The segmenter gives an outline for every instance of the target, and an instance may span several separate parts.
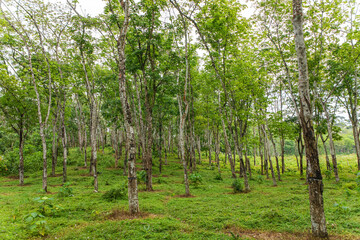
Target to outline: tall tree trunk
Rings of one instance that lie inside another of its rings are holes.
[[[273,182],[273,186],[277,186],[276,178],[275,175],[272,162],[271,157],[270,145],[266,130],[264,125],[263,124],[264,141],[264,154],[267,155],[271,173]]]
[[[159,126],[159,151],[158,149],[159,153],[159,172],[161,175],[162,169],[162,121],[160,121]]]
[[[298,151],[299,155],[300,163],[300,175],[302,178],[303,174],[303,157],[304,145],[302,140],[302,136],[301,131],[302,131],[300,128],[299,136],[297,140]]]
[[[56,130],[58,117],[59,113],[57,109],[56,113],[55,118],[53,122],[53,127],[52,132],[53,130],[52,148],[52,171],[51,176],[55,176],[57,161],[58,152],[57,139]],[[59,105],[57,106],[58,110],[60,108]]]
[[[127,136],[126,139],[128,143],[128,192],[129,208],[131,215],[139,212],[138,190],[137,186],[136,165],[135,163],[136,159],[136,148],[134,130],[132,125],[133,121],[130,106],[128,100],[126,88],[126,77],[125,52],[126,36],[129,23],[129,0],[120,0],[121,6],[124,12],[124,22],[119,26],[120,34],[117,40],[117,45],[119,60],[118,64],[119,70],[119,89],[124,118],[124,122]]]
[[[326,142],[324,139],[322,134],[320,134],[320,137],[322,141],[325,153],[326,158],[326,162],[327,170],[330,171],[331,171],[331,165],[330,163],[327,149]]]
[[[266,175],[266,178],[269,179],[269,174],[268,169],[269,171],[268,165],[269,167],[268,161],[268,157],[269,155],[268,150],[266,144],[267,146],[267,140],[265,136],[265,134],[263,140],[264,156],[264,167]]]
[[[272,135],[269,129],[269,133],[270,139],[272,143],[275,155],[276,162],[276,166],[278,175],[278,181],[281,181],[280,169],[279,165],[278,156],[276,148],[276,145]]]
[[[90,131],[91,137],[90,135],[91,149],[91,153],[92,165],[91,163],[92,172],[94,179],[94,191],[97,192],[98,192],[98,187],[97,168],[97,122],[98,122],[97,117],[97,107],[95,101],[92,101],[91,107],[90,112],[91,110],[91,127]]]
[[[65,122],[65,102],[64,100],[64,105],[62,110],[61,113],[61,122],[62,136],[63,154],[63,182],[64,184],[67,180],[67,158],[68,154],[67,149],[67,138]]]
[[[198,151],[198,164],[202,165],[201,164],[202,160],[201,159],[201,143],[199,135],[198,137],[197,145]]]
[[[225,144],[225,150],[228,157],[231,169],[232,177],[232,178],[236,178],[235,167],[235,156],[233,161],[232,159],[232,154],[230,145],[226,129],[225,122],[223,117],[223,113],[222,106],[220,100],[220,94],[218,95],[219,113],[220,117],[223,131]]]
[[[215,140],[215,157],[217,165],[219,175],[220,174],[221,174],[220,164],[220,160],[219,156],[220,152],[220,146],[219,133],[219,129],[217,125],[216,129]]]
[[[284,160],[285,154],[285,141],[284,134],[281,134],[280,144],[281,148],[281,155],[282,171],[281,169],[282,173],[283,175],[285,171],[285,158]]]
[[[84,148],[84,167],[87,167],[87,132],[86,125],[84,125],[84,146],[83,144]]]
[[[23,126],[22,121],[22,119],[21,118],[21,123],[19,129],[19,165],[19,183],[21,186],[24,185],[24,161],[23,152],[25,139]]]
[[[189,104],[187,100],[187,94],[188,80],[189,72],[188,49],[188,37],[187,24],[184,18],[182,16],[182,21],[184,29],[185,45],[185,58],[186,64],[185,79],[183,92],[183,96],[182,97],[179,93],[177,96],[179,108],[180,117],[179,134],[179,142],[181,154],[181,157],[184,173],[185,196],[189,196],[190,194],[187,169],[187,163],[185,157],[184,135],[185,129],[185,122],[189,109]],[[180,88],[179,75],[179,71],[177,74],[177,82]],[[183,103],[185,108],[183,111]]]
[[[308,68],[307,64],[306,49],[303,32],[303,21],[302,0],[293,0],[293,23],[295,35],[295,46],[297,54],[299,73],[299,83],[300,111],[299,116],[303,132],[305,144],[306,156],[308,165],[307,170],[307,177],[309,185],[309,190],[310,212],[312,227],[312,233],[315,237],[328,238],[328,233],[327,233],[323,199],[323,184],[319,161],[317,145],[312,124],[312,111],[311,100],[309,90]]]

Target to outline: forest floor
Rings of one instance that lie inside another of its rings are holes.
[[[168,160],[169,165],[164,165],[162,174],[158,173],[158,160],[154,158],[153,192],[146,192],[144,183],[139,184],[139,198],[141,214],[137,216],[128,216],[127,211],[128,202],[126,198],[110,202],[103,198],[104,192],[123,186],[127,178],[122,173],[122,169],[115,169],[101,163],[101,152],[99,163],[99,193],[94,193],[92,184],[93,179],[84,168],[80,167],[81,159],[73,150],[68,173],[69,187],[62,186],[61,166],[59,165],[56,177],[48,177],[49,191],[46,195],[41,190],[41,172],[26,173],[25,186],[19,186],[16,177],[0,177],[0,239],[310,239],[310,224],[308,192],[305,180],[300,178],[294,158],[290,157],[286,159],[286,170],[276,188],[272,186],[272,180],[260,175],[259,165],[253,168],[253,176],[250,182],[251,192],[234,194],[231,187],[232,181],[229,168],[222,165],[222,180],[216,180],[217,167],[208,165],[205,161],[197,167],[203,181],[197,186],[191,185],[192,197],[184,198],[183,171],[179,159],[173,157]],[[339,156],[340,174],[341,182],[336,184],[333,177],[324,178],[324,198],[327,223],[330,239],[360,239],[360,194],[356,180],[356,163],[355,156]],[[69,197],[61,197],[59,193],[74,194]]]

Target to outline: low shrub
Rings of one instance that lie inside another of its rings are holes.
[[[142,183],[146,183],[146,175],[147,175],[145,170],[143,170],[138,172],[137,173],[137,178],[138,184]]]
[[[193,173],[189,175],[190,184],[195,185],[193,186],[198,187],[202,182],[202,176],[198,173]]]
[[[243,192],[244,188],[243,184],[242,183],[239,179],[234,179],[233,183],[232,184],[233,191],[234,193],[238,193]]]
[[[70,187],[71,183],[67,182],[65,183],[64,183],[62,187],[59,190],[58,196],[59,195],[61,197],[70,197],[74,196],[73,193],[73,189]]]
[[[220,173],[218,173],[215,177],[214,179],[220,181],[224,180],[223,179]]]
[[[116,200],[125,199],[127,198],[127,186],[124,182],[124,184],[117,188],[115,188],[111,189],[103,194],[102,198],[106,200],[107,201],[111,202],[115,202]]]

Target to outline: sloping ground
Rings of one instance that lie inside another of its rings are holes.
[[[142,181],[139,186],[139,198],[142,214],[138,216],[130,216],[127,212],[128,200],[124,199],[108,202],[102,197],[105,192],[123,185],[127,177],[122,175],[122,170],[99,164],[99,193],[93,193],[92,178],[88,176],[88,170],[74,165],[69,167],[69,180],[74,197],[60,197],[58,194],[62,188],[62,176],[49,178],[49,191],[54,194],[45,194],[41,192],[41,172],[25,174],[30,177],[25,179],[26,187],[18,186],[17,179],[0,177],[0,239],[125,239],[272,239],[310,239],[310,224],[307,186],[299,178],[294,160],[287,158],[287,171],[283,176],[283,181],[278,183],[279,187],[272,187],[272,182],[259,174],[259,166],[253,168],[253,179],[249,181],[252,191],[248,193],[233,194],[231,187],[233,181],[228,167],[222,166],[222,180],[216,180],[217,170],[215,166],[209,167],[207,163],[198,166],[198,171],[202,178],[202,182],[199,187],[191,186],[192,197],[184,197],[183,170],[177,159],[171,158],[168,165],[164,165],[162,174],[158,173],[155,160],[153,181],[155,192],[144,192],[145,185]],[[348,164],[342,164],[341,184],[335,184],[333,179],[325,179],[324,190],[325,208],[330,239],[360,239],[360,192],[353,188],[355,183],[356,158],[351,164],[352,168],[347,168]],[[52,199],[49,203],[60,207],[53,212],[49,211],[45,218],[47,228],[43,238],[38,230],[30,230],[31,223],[25,222],[25,217],[30,213],[38,211],[41,205],[33,199],[44,196]]]
[[[231,229],[227,229],[227,231],[234,239],[238,238],[239,239],[244,239],[267,240],[319,240],[319,238],[315,238],[311,236],[310,232],[306,233],[292,233],[282,232],[266,231],[254,230],[235,228],[229,228]],[[360,238],[359,236],[341,235],[343,236],[335,235],[330,235],[328,240],[359,240]]]

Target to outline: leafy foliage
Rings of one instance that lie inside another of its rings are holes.
[[[195,172],[195,173],[190,174],[189,177],[190,182],[193,186],[198,187],[199,187],[199,186],[202,182],[202,177],[199,173]]]
[[[235,178],[231,186],[233,188],[233,192],[235,193],[239,193],[243,192],[244,188],[243,183],[237,178],[236,180]]]
[[[125,199],[127,198],[127,186],[125,182],[123,185],[116,188],[113,188],[109,190],[102,195],[102,198],[106,200],[107,201],[111,202],[115,202],[116,200]]]

